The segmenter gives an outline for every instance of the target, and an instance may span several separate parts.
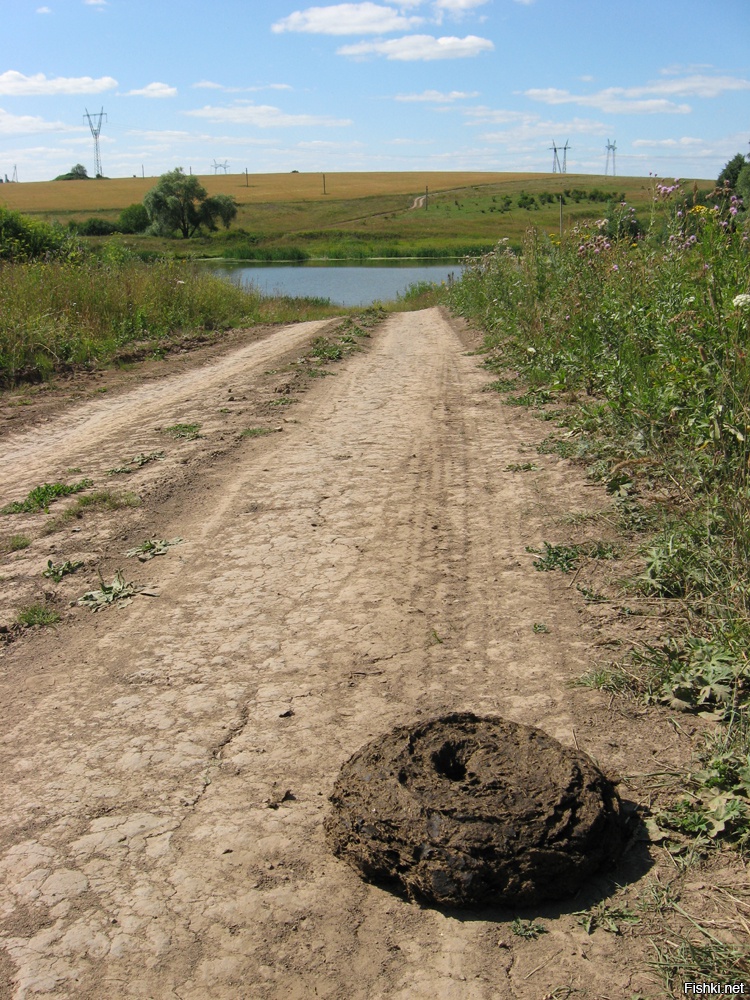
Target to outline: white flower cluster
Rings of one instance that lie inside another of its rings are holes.
[[[734,297],[732,304],[736,308],[750,308],[750,294],[745,293],[741,293]]]

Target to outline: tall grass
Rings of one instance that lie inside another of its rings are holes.
[[[606,219],[574,228],[558,240],[529,231],[520,256],[501,246],[471,264],[449,292],[452,309],[480,323],[487,332],[486,346],[497,364],[513,365],[533,388],[578,401],[566,419],[572,437],[584,438],[592,472],[605,478],[609,490],[633,510],[652,503],[655,485],[663,501],[656,512],[661,528],[643,550],[645,569],[636,585],[651,596],[679,599],[687,617],[687,632],[650,649],[648,693],[659,700],[730,714],[749,698],[750,680],[746,652],[750,636],[750,222],[742,223],[741,205],[718,191],[708,205],[695,204],[675,186],[657,185],[655,206],[673,203],[669,224],[653,222],[641,237],[627,206],[616,206]]]
[[[73,262],[61,260],[0,263],[0,384],[11,385],[20,381],[44,378],[54,372],[95,362],[102,363],[127,352],[134,345],[157,347],[172,336],[264,322],[282,322],[334,314],[336,310],[322,302],[262,297],[258,292],[240,287],[181,263],[162,260],[146,264],[114,245],[98,259],[89,258]]]

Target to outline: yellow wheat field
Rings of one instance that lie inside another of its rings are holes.
[[[540,174],[472,172],[353,172],[324,174],[318,173],[252,174],[209,175],[200,177],[201,182],[211,195],[221,193],[233,195],[239,204],[361,198],[370,196],[389,195],[421,196],[427,187],[433,192],[476,185],[511,183],[541,178]],[[92,213],[117,211],[142,200],[146,192],[156,184],[157,177],[140,177],[80,181],[51,181],[0,185],[0,204],[25,213]]]

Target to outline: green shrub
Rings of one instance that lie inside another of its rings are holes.
[[[70,257],[80,250],[74,240],[59,227],[46,224],[0,206],[0,261],[26,261],[44,257]]]
[[[122,210],[118,218],[117,225],[117,231],[127,234],[135,234],[145,232],[149,225],[150,220],[148,214],[144,205],[140,203],[134,203]]]

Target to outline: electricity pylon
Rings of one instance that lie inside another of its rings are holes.
[[[99,137],[102,125],[102,120],[107,118],[102,108],[99,114],[93,116],[88,113],[87,109],[84,117],[88,122],[95,144],[95,176],[99,177],[103,176],[100,152]]]

